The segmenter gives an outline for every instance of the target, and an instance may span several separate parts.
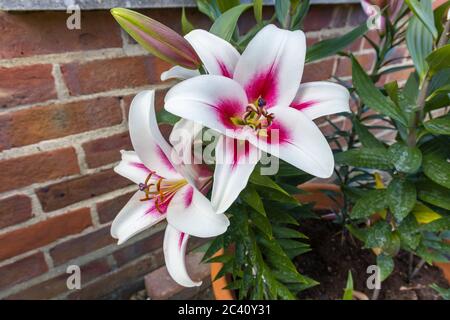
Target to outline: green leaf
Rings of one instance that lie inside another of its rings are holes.
[[[239,5],[240,4],[240,0],[216,0],[219,10],[223,13],[232,8]]]
[[[425,128],[430,132],[434,134],[441,135],[450,135],[450,114],[448,114],[442,117],[433,119],[428,121],[424,123]],[[449,58],[450,60],[450,55]]]
[[[438,285],[434,283],[430,285],[430,289],[431,288],[437,292],[438,292],[441,297],[445,300],[450,300],[450,288],[446,289],[438,286]]]
[[[401,222],[409,213],[413,208],[416,202],[417,192],[414,183],[411,182],[405,179],[401,179],[396,177],[390,183],[387,189],[387,192],[389,207],[391,211],[397,222]]]
[[[205,261],[211,257],[218,251],[222,248],[224,247],[223,235],[220,235],[213,239],[210,245],[206,251],[202,259],[202,261]]]
[[[181,118],[177,116],[171,113],[170,113],[164,109],[160,110],[162,111],[157,112],[157,120],[158,124],[166,123],[167,124],[173,125],[179,121],[180,119]]]
[[[446,95],[450,94],[450,84],[449,84],[441,87],[432,92],[426,99],[427,102],[430,101],[436,97],[440,95]]]
[[[450,164],[444,156],[437,153],[432,153],[425,156],[423,162],[423,170],[425,175],[433,181],[446,188],[450,190]]]
[[[405,247],[410,250],[415,250],[419,244],[421,239],[421,236],[419,232],[419,225],[416,219],[413,215],[410,215],[404,219],[399,226],[397,231],[399,235],[402,247]]]
[[[376,190],[370,190],[362,197],[356,202],[349,216],[354,219],[358,219],[370,217],[371,215],[380,211],[388,207],[387,195],[387,191],[384,189],[380,189]]]
[[[443,69],[448,68],[450,67],[450,44],[448,44],[430,53],[426,58],[426,60],[429,66],[429,69],[430,75],[434,75],[437,72]]]
[[[207,16],[213,21],[215,21],[220,15],[220,11],[216,4],[216,2],[212,2],[209,0],[198,0],[196,1],[198,9],[198,10]]]
[[[272,223],[277,224],[286,224],[299,225],[298,221],[288,213],[283,210],[277,208],[271,207],[270,206],[270,210],[268,210],[267,214]]]
[[[378,140],[368,129],[367,127],[362,124],[357,118],[353,119],[353,124],[356,132],[363,146],[363,147],[370,148],[384,148],[384,147],[383,143]]]
[[[343,300],[352,300],[353,298],[353,289],[354,287],[352,275],[352,274],[350,270],[348,272],[348,276],[347,280],[346,287],[344,290]]]
[[[429,180],[420,181],[416,186],[418,193],[418,198],[424,201],[444,209],[450,210],[450,190],[444,187]]]
[[[431,34],[421,22],[417,17],[411,17],[407,28],[406,39],[406,43],[412,59],[419,75],[422,80],[428,70],[428,66],[425,59],[432,51],[433,45],[433,39]]]
[[[243,12],[252,6],[251,4],[241,4],[229,10],[224,13],[215,21],[210,30],[210,32],[222,38],[227,41],[231,39],[239,18]]]
[[[353,56],[352,58],[352,76],[354,85],[357,92],[362,101],[370,108],[374,110],[390,117],[396,120],[405,125],[406,125],[406,121],[403,117],[398,107],[394,103],[381,93],[381,92],[373,83],[369,76],[367,75],[358,62]]]
[[[262,19],[262,18],[263,0],[254,0],[253,3],[254,12],[254,16],[257,22],[257,23],[261,23]]]
[[[391,231],[391,227],[385,220],[380,220],[372,226],[367,228],[366,241],[365,246],[368,248],[381,248],[385,246],[390,239]]]
[[[251,211],[250,214],[250,218],[256,227],[261,231],[270,239],[272,238],[272,228],[270,222],[267,217],[257,212]]]
[[[382,169],[386,170],[392,168],[391,159],[386,149],[382,148],[363,148],[359,149],[353,149],[339,153],[335,154],[335,161],[339,164],[343,164],[355,167],[371,168],[376,169]]]
[[[290,1],[288,0],[276,0],[275,3],[275,12],[277,19],[283,28],[286,29],[290,26],[288,26],[290,11]]]
[[[182,31],[184,35],[188,34],[191,31],[195,29],[195,28],[192,23],[188,20],[185,12],[185,8],[184,7],[182,8],[181,23]]]
[[[346,34],[342,36],[335,38],[323,40],[314,44],[307,48],[306,58],[306,62],[308,63],[333,55],[338,52],[342,50],[359,38],[365,34],[368,30],[366,22],[362,23],[362,24]]]
[[[443,217],[425,224],[421,224],[421,230],[426,231],[433,232],[437,232],[446,231],[450,230],[450,217]]]
[[[260,173],[256,171],[258,170],[254,170],[251,175],[249,179],[250,182],[256,185],[258,185],[264,187],[270,188],[285,194],[285,195],[290,196],[290,195],[268,176],[264,176],[259,174]]]
[[[279,239],[284,238],[297,238],[308,239],[308,237],[302,233],[294,229],[286,227],[274,226],[271,228],[273,229],[273,233],[275,236],[275,237]]]
[[[430,0],[423,0],[420,2],[417,0],[405,0],[405,1],[411,10],[415,15],[422,22],[432,35],[435,40],[438,35],[438,33],[434,23],[434,18],[433,14]]]
[[[241,199],[249,205],[254,209],[261,214],[265,216],[266,214],[263,203],[259,195],[254,187],[250,184],[248,184],[246,188],[242,191],[240,195]]]
[[[446,1],[436,8],[434,10],[434,14],[435,26],[437,27],[439,35],[440,34],[441,34],[443,30],[443,22],[446,16],[447,12],[447,10],[450,6],[450,2],[448,1]]]
[[[308,0],[300,0],[302,1],[296,0],[297,4],[293,6],[294,13],[292,14],[291,23],[291,30],[295,30],[300,28],[301,24],[309,9],[310,5],[310,1]]]
[[[422,161],[422,154],[420,150],[416,147],[410,147],[400,142],[399,142],[390,146],[388,151],[392,162],[397,170],[402,172],[409,173],[415,173],[420,168]]]
[[[380,280],[383,281],[388,278],[389,275],[393,272],[394,268],[394,263],[393,259],[389,255],[381,254],[377,256],[377,266],[379,267],[380,271]]]

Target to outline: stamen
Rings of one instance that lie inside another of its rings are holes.
[[[232,122],[237,125],[247,126],[258,132],[263,129],[268,128],[272,123],[274,118],[274,114],[272,113],[269,114],[265,107],[267,102],[261,97],[253,103],[249,103],[246,107],[246,111],[240,121],[239,118],[231,118]],[[266,129],[266,133],[261,132],[263,135],[268,133]],[[255,102],[257,105],[256,107]]]

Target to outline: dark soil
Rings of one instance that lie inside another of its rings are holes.
[[[359,241],[350,237],[348,233],[343,234],[340,226],[331,222],[327,222],[320,220],[309,220],[302,223],[299,230],[309,236],[312,251],[297,257],[296,263],[300,272],[320,282],[320,284],[299,294],[300,299],[326,300],[342,299],[347,280],[348,271],[351,270],[354,283],[354,289],[363,293],[371,298],[374,291],[367,289],[366,284],[367,278],[371,275],[366,272],[368,265],[375,265],[375,256],[371,250],[363,249]],[[378,299],[395,300],[434,300],[442,298],[428,285],[435,283],[441,287],[448,289],[449,285],[439,268],[425,264],[412,281],[408,283],[408,253],[400,252],[395,259],[395,271],[381,285]],[[413,261],[417,265],[418,260]]]

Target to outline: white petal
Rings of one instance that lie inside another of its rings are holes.
[[[173,148],[172,152],[175,152],[180,159],[182,159],[185,164],[192,163],[194,155],[192,151],[193,144],[197,141],[197,142],[201,142],[201,134],[203,127],[202,125],[190,120],[181,119],[174,125],[172,131],[170,135],[169,140]]]
[[[192,31],[185,36],[186,40],[191,44],[200,58],[209,74],[226,76],[232,79],[235,68],[240,56],[239,52],[228,42],[204,30],[198,29]]]
[[[192,120],[205,126],[216,130],[225,134],[226,129],[234,129],[237,127],[230,120],[231,117],[240,117],[244,114],[247,103],[246,95],[241,86],[236,82],[231,79],[225,77],[213,75],[203,75],[186,80],[174,86],[165,96],[165,109],[170,112],[176,115],[186,119]]]
[[[200,75],[200,72],[197,70],[188,69],[180,66],[175,66],[162,73],[160,77],[162,82],[170,79],[176,79],[183,80]]]
[[[203,126],[191,120],[181,119],[174,125],[169,139],[173,147],[171,152],[175,155],[170,158],[175,158],[179,159],[183,162],[179,167],[179,171],[190,183],[194,185],[200,190],[204,187],[206,183],[210,180],[212,173],[208,166],[203,162],[202,133]]]
[[[253,102],[261,96],[265,99],[269,108],[276,105],[283,106],[289,106],[295,96],[302,77],[306,48],[306,41],[304,33],[300,30],[294,31],[282,30],[273,25],[268,25],[261,30],[250,42],[239,60],[234,75],[234,79],[244,87],[248,97],[249,101]]]
[[[111,233],[112,237],[118,239],[118,244],[120,245],[135,235],[161,221],[165,218],[165,214],[159,213],[154,206],[154,201],[139,201],[146,196],[142,191],[137,191],[125,206],[119,213],[114,220],[111,227]]]
[[[310,82],[301,84],[294,100],[291,105],[294,109],[300,110],[312,120],[322,116],[343,112],[350,112],[349,103],[350,96],[348,91],[344,86],[330,82],[318,81],[320,82]]]
[[[330,146],[325,138],[314,122],[302,113],[292,108],[280,107],[276,107],[269,110],[275,114],[275,119],[271,127],[270,132],[272,143],[266,143],[260,139],[258,142],[250,141],[257,144],[264,151],[272,154],[300,169],[315,176],[322,178],[327,178],[333,173],[334,165],[334,158]],[[275,143],[276,139],[274,131],[278,129],[279,144]]]
[[[187,272],[186,267],[185,257],[187,244],[189,235],[178,231],[169,224],[166,228],[165,232],[163,248],[166,266],[169,273],[173,280],[182,286],[187,287],[191,287],[200,286],[203,282],[195,282],[192,280]]]
[[[162,136],[157,123],[154,107],[154,91],[141,91],[132,101],[129,114],[129,129],[132,143],[135,151],[146,167],[154,171],[159,175],[167,179],[180,179],[183,177],[177,171],[172,163],[169,159],[171,148],[167,142]]]
[[[215,149],[216,159],[216,164],[214,174],[214,180],[211,201],[213,207],[217,213],[225,212],[234,202],[242,190],[246,187],[249,177],[260,158],[261,154],[257,148],[245,141],[226,137],[222,135],[219,139],[218,143]]]
[[[149,175],[151,171],[142,162],[134,151],[127,151],[121,150],[122,159],[118,165],[114,169],[115,172],[132,181],[137,184],[144,183],[146,179]]]
[[[167,219],[169,224],[181,231],[191,235],[204,238],[216,236],[224,233],[229,225],[229,219],[223,214],[219,214],[215,213],[209,200],[201,193],[196,189],[191,186],[187,185],[177,192],[171,202],[167,210]]]

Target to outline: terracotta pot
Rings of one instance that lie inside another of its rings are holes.
[[[210,264],[211,274],[211,279],[213,292],[216,300],[236,300],[235,295],[233,291],[229,289],[224,289],[231,281],[228,276],[224,276],[220,278],[215,281],[214,280],[216,276],[222,268],[223,264],[218,262]],[[224,254],[225,250],[221,249],[213,256],[218,256]]]
[[[299,186],[299,189],[307,192],[307,194],[300,194],[295,197],[304,203],[309,203],[314,202],[314,210],[324,211],[328,210],[335,211],[341,208],[343,204],[343,199],[339,186],[333,184],[308,182]],[[226,276],[222,277],[215,281],[214,279],[222,267],[223,263],[211,263],[210,267],[211,269],[211,276],[213,292],[216,300],[232,300],[236,299],[233,291],[228,289],[224,289],[232,280]],[[443,272],[445,277],[450,285],[450,263],[435,263]],[[336,193],[336,202],[328,197],[323,191],[331,191]],[[214,256],[222,255],[225,251],[221,248]]]

